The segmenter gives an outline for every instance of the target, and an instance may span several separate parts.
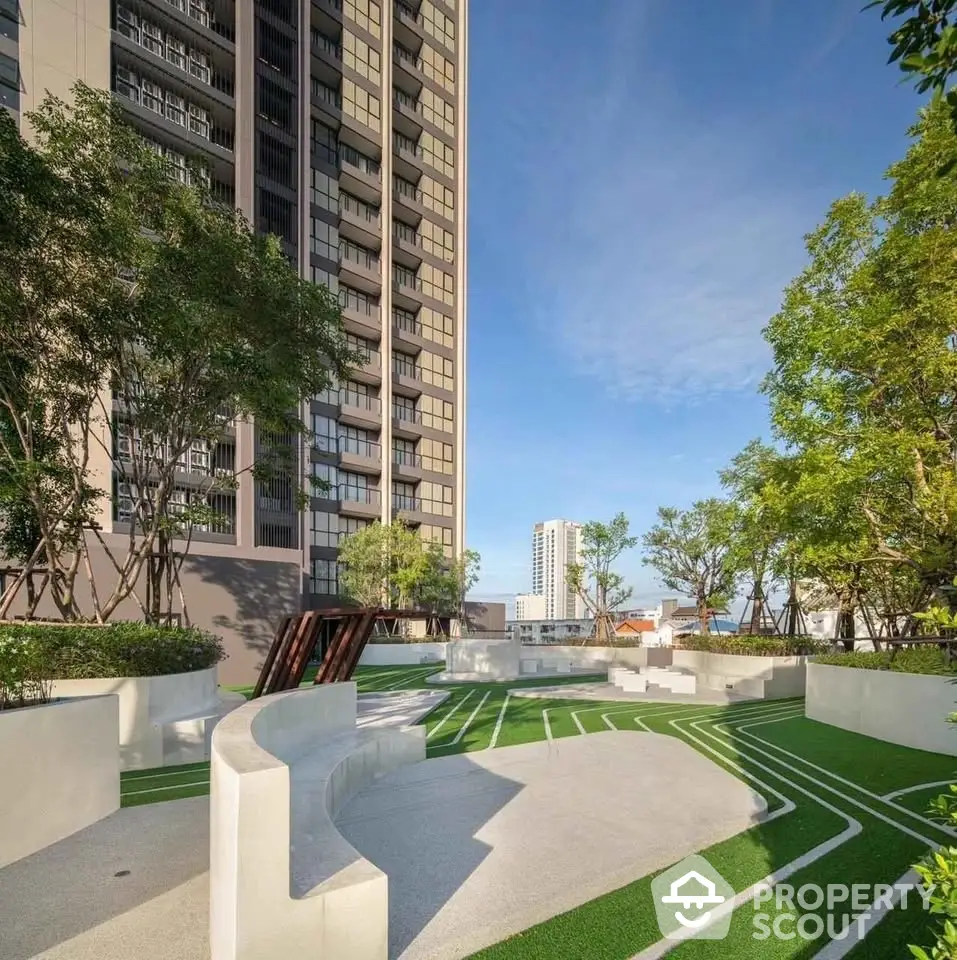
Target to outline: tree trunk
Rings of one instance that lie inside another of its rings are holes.
[[[707,602],[707,598],[699,595],[697,599],[697,613],[700,625],[701,636],[710,636],[710,622],[709,611]]]
[[[753,603],[750,624],[750,632],[752,636],[759,635],[763,625],[764,599],[762,584],[759,581],[754,583],[753,596]]]

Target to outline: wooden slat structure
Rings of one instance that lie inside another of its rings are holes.
[[[351,679],[378,619],[422,619],[422,612],[390,610],[379,608],[333,608],[309,611],[284,617],[277,629],[252,694],[253,698],[299,687],[324,633],[331,631],[332,635],[319,664],[313,683],[332,683]]]

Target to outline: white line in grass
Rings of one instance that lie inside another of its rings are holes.
[[[478,704],[474,709],[460,730],[452,741],[452,745],[458,744],[464,736],[467,730],[491,694],[491,691],[487,691]]]
[[[436,726],[432,730],[428,732],[426,739],[431,740],[451,717],[467,702],[476,691],[476,688],[472,688],[464,697],[450,708]]]
[[[908,794],[936,787],[944,787],[949,786],[955,783],[954,779],[923,783],[890,792],[882,795],[882,799],[886,801]]]
[[[129,791],[121,794],[121,797],[125,797],[138,796],[151,793],[181,789],[197,786],[205,785],[209,786],[210,780],[204,780],[186,783],[178,783],[163,787],[158,787],[134,791]]]
[[[191,765],[172,765],[166,768],[162,768],[157,772],[124,772],[121,777],[121,783],[127,783],[139,780],[147,780],[161,778],[189,773],[207,773],[209,768],[208,762],[190,769]]]
[[[489,746],[490,749],[496,746],[504,720],[511,693],[508,692],[499,713]]]
[[[554,739],[548,717],[548,708],[542,710],[542,715],[546,740],[551,741]]]

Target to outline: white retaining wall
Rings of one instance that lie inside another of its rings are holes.
[[[386,875],[352,848],[336,829],[333,818],[347,799],[393,768],[425,758],[425,727],[356,729],[356,684],[342,683],[305,688],[258,699],[236,709],[217,726],[212,739],[210,817],[210,960],[272,960],[279,957],[325,957],[346,960],[388,960],[388,880]]]
[[[383,643],[370,642],[365,648],[359,661],[360,666],[412,665],[429,663],[435,661],[445,661],[447,642]]]
[[[674,649],[672,655],[673,665],[694,672],[698,678],[698,686],[714,690],[730,690],[748,696],[764,699],[773,699],[804,695],[806,685],[806,657],[768,657],[725,654]]]
[[[119,740],[121,770],[132,770],[205,760],[209,755],[209,739],[221,708],[217,684],[217,670],[215,666],[204,670],[152,677],[108,678],[53,681],[53,697],[85,697],[115,694],[119,701]]]
[[[957,687],[952,678],[843,667],[809,662],[807,668],[806,716],[815,720],[903,746],[957,756],[957,725],[947,722],[947,717],[957,710]]]
[[[515,637],[505,639],[466,639],[450,642],[447,647],[446,656],[446,673],[454,675],[475,675],[490,680],[516,678],[519,674],[519,665],[521,645]]]
[[[120,800],[120,772],[118,750],[118,701],[114,695],[53,702],[49,704],[0,711],[0,861],[0,868],[70,835],[119,809]]]

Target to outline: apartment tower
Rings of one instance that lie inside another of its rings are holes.
[[[297,447],[302,477],[316,476],[329,485],[304,513],[296,510],[292,483],[257,484],[248,475],[215,505],[228,522],[194,535],[187,587],[193,619],[257,652],[280,612],[338,602],[338,538],[372,522],[402,518],[452,555],[464,545],[467,0],[19,0],[0,0],[0,103],[19,115],[37,105],[47,90],[66,99],[75,80],[113,91],[132,125],[187,181],[197,163],[218,199],[235,204],[258,230],[276,234],[301,275],[337,293],[351,344],[365,359],[352,378],[314,397],[302,415],[311,426],[311,444],[285,438]],[[190,476],[251,464],[261,439],[254,424],[236,423],[234,437],[214,451],[196,449],[183,466],[180,498],[191,498]],[[114,494],[99,518],[108,537],[128,531],[129,509],[107,456],[92,472]]]
[[[585,616],[584,603],[571,587],[567,578],[567,565],[580,562],[581,538],[581,524],[560,519],[537,523],[533,530],[532,555],[532,589],[530,594],[517,596],[517,619],[546,619],[550,620],[581,619]]]

